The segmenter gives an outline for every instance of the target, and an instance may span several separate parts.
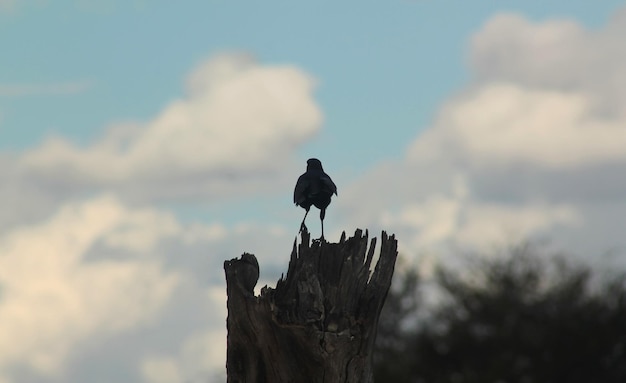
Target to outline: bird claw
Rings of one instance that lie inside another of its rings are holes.
[[[301,225],[300,229],[300,233],[304,231],[304,232],[308,232],[308,229],[304,223],[304,221]]]

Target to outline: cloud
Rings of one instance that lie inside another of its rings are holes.
[[[186,95],[168,104],[150,120],[140,123],[113,124],[97,139],[85,146],[77,145],[63,137],[51,137],[38,146],[16,153],[0,153],[0,200],[11,201],[11,208],[0,215],[0,230],[5,230],[19,224],[33,224],[49,216],[58,205],[105,191],[113,193],[125,202],[139,204],[157,201],[192,204],[200,201],[210,204],[252,195],[258,197],[292,187],[293,177],[300,169],[294,158],[299,147],[319,132],[322,115],[313,97],[315,84],[310,75],[295,67],[287,65],[261,65],[247,54],[222,54],[200,63],[185,79]]]
[[[594,102],[594,107],[605,113],[623,114],[626,95],[626,47],[621,42],[621,38],[626,32],[626,7],[616,11],[605,27],[595,30],[588,30],[573,20],[552,20],[541,23],[532,23],[520,15],[512,14],[502,14],[493,18],[472,38],[470,46],[470,62],[474,76],[480,83],[501,82],[511,82],[527,88],[546,88],[558,91],[584,91]]]
[[[141,374],[148,383],[181,383],[193,381],[206,381],[208,377],[225,372],[226,350],[226,339],[227,335],[225,327],[211,328],[198,331],[191,334],[184,340],[175,354],[171,355],[150,355],[144,358],[140,366]],[[221,308],[216,315],[224,319],[227,315],[226,306],[226,296],[224,288],[213,288],[208,290],[207,297],[209,302],[213,302],[213,307]]]
[[[583,92],[567,92],[550,89],[540,90],[525,88],[516,84],[489,83],[444,106],[433,126],[415,141],[408,154],[412,161],[431,161],[443,158],[447,160],[478,167],[507,167],[526,164],[539,167],[559,169],[586,166],[617,161],[626,161],[626,136],[626,119],[611,119],[595,114],[590,96]]]
[[[146,381],[150,383],[173,383],[184,382],[181,371],[175,359],[166,357],[152,357],[147,359],[142,363],[141,370],[143,376]]]
[[[464,249],[529,238],[556,236],[556,243],[566,249],[597,252],[625,245],[621,236],[615,234],[615,217],[624,212],[626,181],[622,175],[626,160],[626,47],[621,42],[625,26],[626,9],[621,9],[602,29],[588,30],[571,20],[550,20],[536,24],[517,14],[497,14],[471,38],[469,53],[473,81],[441,106],[433,122],[414,139],[402,160],[380,164],[344,190],[336,205],[347,222],[358,222],[359,226],[389,230],[397,233],[405,253],[416,254],[432,251]]]
[[[464,160],[480,161],[493,164],[520,162],[556,168],[581,167],[606,163],[625,162],[626,155],[622,149],[626,144],[626,47],[620,41],[626,30],[626,9],[621,9],[614,15],[606,26],[598,30],[587,30],[577,23],[569,20],[555,20],[534,24],[517,14],[504,14],[493,17],[470,41],[470,62],[476,83],[462,95],[443,107],[433,128],[415,142],[410,155],[414,157],[423,154],[427,156],[446,150]]]
[[[171,199],[190,197],[225,195],[235,192],[244,192],[254,185],[256,189],[273,188],[274,178],[282,172],[298,147],[318,131],[322,116],[312,97],[314,83],[310,77],[299,69],[289,66],[261,66],[246,54],[228,54],[215,57],[196,68],[187,78],[187,94],[185,98],[171,102],[152,120],[144,124],[111,126],[101,138],[88,147],[78,147],[63,138],[52,138],[21,156],[19,165],[22,172],[80,187],[102,187],[111,188],[123,194],[148,199]]]
[[[408,205],[397,215],[386,213],[382,218],[383,224],[395,227],[404,232],[416,233],[408,238],[414,242],[405,247],[406,249],[425,248],[430,249],[437,248],[444,244],[467,249],[479,248],[496,243],[506,243],[526,240],[543,231],[558,225],[573,226],[578,225],[578,214],[576,210],[566,206],[550,206],[538,205],[512,206],[506,205],[473,203],[463,204],[458,201],[441,197],[434,197],[421,204]]]
[[[573,20],[553,20],[534,24],[518,14],[502,14],[494,17],[472,37],[469,53],[474,82],[468,89],[442,107],[433,125],[413,143],[408,155],[413,160],[420,161],[443,158],[476,167],[507,167],[525,165],[540,168],[567,169],[626,162],[626,108],[626,48],[620,38],[626,31],[626,9],[621,9],[614,15],[606,26],[598,30],[587,30]]]
[[[540,236],[546,232],[560,227],[575,228],[580,227],[582,218],[576,206],[572,204],[549,204],[538,201],[525,201],[519,202],[486,200],[474,194],[470,187],[472,179],[431,168],[430,172],[447,175],[447,181],[442,181],[435,178],[420,177],[421,173],[415,172],[419,168],[413,168],[400,163],[393,173],[385,173],[391,178],[398,174],[413,174],[401,181],[394,181],[401,186],[380,189],[376,195],[364,197],[359,192],[365,185],[374,183],[380,172],[375,172],[351,187],[346,193],[348,202],[339,202],[342,213],[353,219],[355,212],[362,221],[361,226],[369,227],[375,233],[381,230],[391,231],[400,238],[400,251],[410,258],[421,253],[434,251],[440,254],[461,249],[479,249],[499,243],[524,240]],[[367,203],[369,215],[364,215],[362,207]],[[378,194],[385,194],[388,198],[378,198]]]
[[[17,365],[29,368],[44,376],[55,376],[61,374],[68,359],[77,346],[89,339],[93,340],[140,326],[152,320],[168,301],[179,280],[176,274],[165,270],[158,261],[151,259],[85,261],[84,256],[90,248],[109,232],[138,220],[147,213],[128,211],[111,197],[103,197],[81,203],[67,205],[47,221],[34,226],[15,229],[0,237],[0,343],[10,346],[0,348],[0,365],[2,370]]]
[[[294,234],[275,224],[240,223],[229,226],[219,223],[181,222],[173,213],[148,207],[128,207],[109,194],[64,204],[48,218],[36,223],[12,228],[0,237],[0,342],[14,346],[0,348],[0,378],[9,381],[29,381],[25,376],[36,376],[35,381],[87,381],[97,370],[103,379],[130,381],[142,377],[148,381],[169,376],[171,381],[204,380],[223,368],[225,360],[225,290],[222,264],[224,260],[236,257],[246,251],[254,252],[262,263],[261,272],[263,280],[275,281],[286,268]],[[285,244],[283,251],[276,251],[276,242]]]

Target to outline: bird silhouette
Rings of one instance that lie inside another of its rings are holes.
[[[300,231],[307,230],[305,220],[312,205],[320,209],[320,215],[322,234],[320,239],[324,239],[324,227],[323,222],[325,217],[326,209],[329,205],[331,201],[332,194],[337,195],[337,188],[332,180],[323,170],[321,162],[317,158],[312,158],[307,161],[307,171],[299,177],[294,190],[294,204],[307,210],[300,226]]]

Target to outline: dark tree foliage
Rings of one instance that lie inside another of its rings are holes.
[[[406,377],[411,375],[413,369],[414,359],[408,350],[414,345],[407,341],[407,337],[411,337],[415,330],[415,326],[411,326],[410,322],[414,317],[419,305],[418,287],[419,281],[417,270],[410,268],[403,272],[394,274],[394,283],[388,294],[379,320],[374,357],[374,373],[376,382],[397,382],[406,381]]]
[[[402,294],[415,294],[411,277],[390,291],[380,323],[390,327],[381,329],[376,360],[375,377],[378,382],[471,383],[595,383],[626,382],[626,279],[623,275],[593,279],[590,267],[567,262],[564,257],[547,257],[533,246],[521,246],[510,250],[506,256],[481,258],[462,271],[442,267],[436,274],[436,284],[444,294],[443,302],[435,308],[415,307],[409,312],[397,303],[408,298]],[[419,310],[428,310],[428,316],[411,329],[392,329],[394,323],[406,322],[406,318],[420,314]]]

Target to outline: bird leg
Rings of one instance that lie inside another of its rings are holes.
[[[321,235],[320,240],[323,240],[324,238],[324,227],[323,223],[325,216],[325,210],[323,207],[320,211],[321,229]]]

